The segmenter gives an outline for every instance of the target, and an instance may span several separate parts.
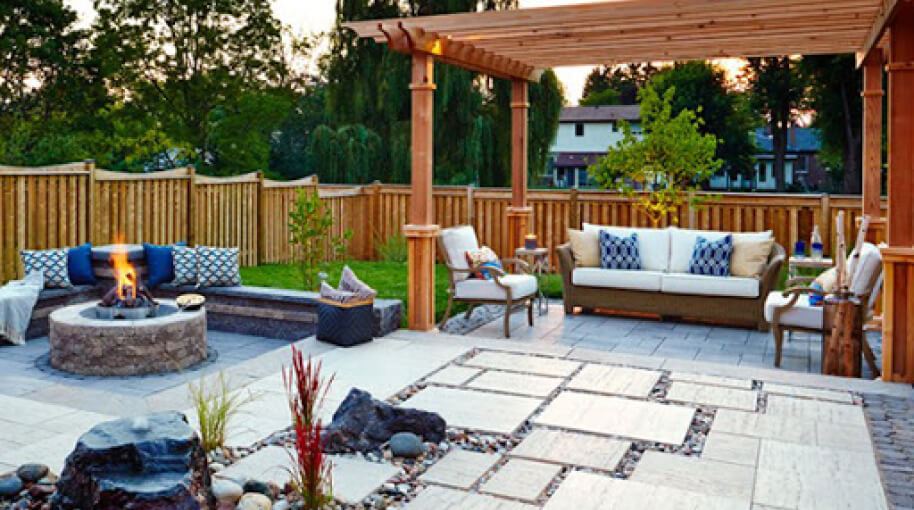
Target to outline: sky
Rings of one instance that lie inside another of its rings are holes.
[[[299,35],[323,32],[331,29],[335,19],[335,0],[273,0],[275,14],[282,22],[290,26],[295,33]],[[593,67],[590,66],[572,66],[554,69],[564,86],[566,98],[569,104],[576,104],[580,98],[587,75]],[[599,2],[603,0],[519,0],[520,8],[526,8]],[[80,14],[81,24],[89,25],[94,15],[92,0],[64,0]],[[728,70],[728,74],[732,77],[738,69],[738,61],[730,60],[718,62]]]

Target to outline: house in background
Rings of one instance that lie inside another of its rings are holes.
[[[611,106],[580,106],[563,108],[560,115],[558,131],[550,150],[550,162],[544,177],[544,185],[559,188],[570,188],[587,187],[591,185],[587,168],[607,152],[608,147],[618,144],[623,135],[618,122],[623,120],[631,123],[634,134],[640,133],[640,107],[636,105]]]
[[[811,128],[791,127],[788,131],[788,144],[785,159],[785,173],[786,189],[793,191],[819,191],[829,186],[828,171],[817,158],[821,148],[821,139],[817,130]],[[734,179],[725,172],[720,172],[710,179],[710,189],[720,191],[773,191],[777,188],[773,168],[774,159],[772,138],[769,128],[757,128],[755,132],[755,144],[759,151],[755,156],[756,161],[754,174],[750,177],[738,176]]]
[[[586,169],[607,152],[608,147],[617,145],[623,136],[618,124],[621,120],[629,122],[635,134],[640,134],[640,107],[636,105],[617,106],[579,106],[562,108],[557,135],[550,149],[549,166],[545,172],[542,184],[549,187],[562,188],[584,188],[594,186]],[[821,147],[821,140],[817,131],[811,128],[791,127],[788,134],[788,145],[785,163],[785,177],[787,189],[798,191],[817,191],[828,186],[828,170],[822,166],[817,157]],[[713,176],[709,183],[710,189],[717,191],[774,191],[776,187],[773,172],[772,136],[767,128],[757,128],[754,133],[756,146],[760,150],[755,156],[755,174],[751,177],[738,176],[733,178],[723,171]]]

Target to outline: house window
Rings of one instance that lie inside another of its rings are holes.
[[[806,173],[808,169],[807,166],[807,157],[801,154],[794,162],[793,167],[796,174]]]
[[[618,127],[616,122],[612,120],[611,125],[611,131],[614,133],[618,132]]]
[[[582,123],[576,123],[575,126],[575,135],[576,137],[580,137],[584,136],[584,124]]]

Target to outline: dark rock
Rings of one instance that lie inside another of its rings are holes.
[[[243,485],[243,489],[244,493],[258,493],[264,495],[268,497],[273,498],[272,490],[267,483],[258,480],[252,479],[247,481]]]
[[[398,432],[391,437],[389,441],[391,452],[394,456],[398,457],[415,458],[425,453],[426,449],[424,443],[417,435],[410,432]]]
[[[98,424],[82,436],[68,458],[57,485],[58,491],[52,499],[52,508],[69,510],[92,508],[96,510],[198,510],[206,503],[206,488],[209,484],[206,460],[198,436],[188,424],[184,415],[176,412],[163,412],[136,419],[121,419]]]
[[[33,483],[43,478],[48,474],[49,470],[48,466],[42,464],[32,463],[30,464],[25,464],[19,467],[16,472],[18,477],[24,481],[24,482]]]
[[[446,423],[438,414],[424,411],[394,406],[372,398],[368,392],[353,388],[333,416],[332,422],[324,431],[324,451],[328,453],[339,453],[356,451],[365,452],[378,450],[382,444],[390,440],[391,436],[399,432],[411,432],[430,442],[440,442],[445,438]]]
[[[18,476],[12,475],[7,475],[0,478],[0,497],[8,497],[17,495],[22,490],[23,486],[22,480]]]

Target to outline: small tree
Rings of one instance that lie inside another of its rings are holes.
[[[588,169],[595,181],[603,188],[618,190],[634,200],[636,207],[644,212],[656,227],[667,214],[671,215],[674,224],[678,224],[678,211],[685,203],[696,207],[703,199],[693,193],[721,167],[723,162],[715,157],[718,140],[713,134],[701,134],[699,130],[702,122],[693,111],[685,109],[673,118],[671,106],[676,89],[670,88],[661,96],[649,85],[639,92],[641,120],[643,137],[636,137],[628,123],[620,122],[623,138],[617,147],[610,147],[606,155]]]
[[[325,266],[328,258],[345,255],[346,243],[353,233],[347,229],[341,237],[335,237],[332,232],[333,220],[332,212],[323,205],[317,189],[309,190],[301,189],[289,215],[289,225],[291,242],[294,247],[294,255],[302,277],[303,288],[314,290],[317,286],[317,275]]]

